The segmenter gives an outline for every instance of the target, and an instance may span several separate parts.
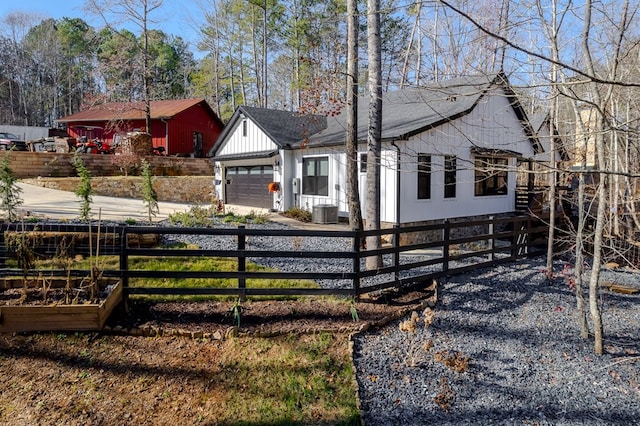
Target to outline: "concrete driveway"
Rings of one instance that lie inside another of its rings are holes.
[[[23,203],[21,207],[22,211],[32,216],[54,219],[75,219],[79,217],[80,209],[80,199],[72,192],[62,191],[18,182],[17,184],[22,190],[21,196]],[[91,214],[93,219],[97,221],[99,214],[102,220],[115,220],[120,221],[128,219],[133,219],[140,222],[149,220],[144,202],[138,199],[119,198],[95,195],[92,197]],[[154,218],[154,222],[165,219],[171,214],[178,212],[185,212],[192,208],[190,204],[167,202],[158,202],[159,212]]]

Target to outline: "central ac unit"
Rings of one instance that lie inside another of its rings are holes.
[[[319,224],[325,224],[338,223],[338,205],[321,204],[313,206],[312,214],[312,222]]]

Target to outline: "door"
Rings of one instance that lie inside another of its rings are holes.
[[[226,169],[225,204],[232,204],[270,209],[273,208],[273,195],[268,189],[268,184],[273,181],[273,167],[270,165],[260,165],[256,166],[243,166],[229,167]]]

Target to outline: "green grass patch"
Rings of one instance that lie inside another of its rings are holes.
[[[322,423],[342,425],[359,424],[352,365],[349,358],[348,343],[346,337],[323,333],[309,336],[290,336],[268,339],[234,339],[229,341],[227,350],[221,361],[224,366],[223,380],[230,391],[225,402],[224,419],[216,419],[239,424],[272,424],[285,425]]]
[[[166,271],[170,272],[193,271],[224,272],[229,271],[237,271],[237,259],[232,258],[192,257],[133,256],[129,258],[129,269],[139,271]],[[227,278],[212,279],[206,278],[130,278],[129,283],[130,287],[187,288],[238,288],[238,283],[237,279]],[[320,288],[314,281],[306,280],[269,279],[247,279],[246,288]],[[178,296],[166,295],[150,296],[136,295],[135,298],[142,298],[155,301],[180,299],[187,300],[234,300],[238,297],[234,295],[226,296],[198,295],[188,296]],[[115,256],[101,256],[97,263],[102,270],[119,270],[119,258]],[[248,261],[245,269],[249,272],[277,272],[277,270],[264,267]],[[74,261],[72,269],[90,269],[90,259],[84,259],[79,261]],[[251,299],[272,299],[276,296],[269,296],[257,297]],[[295,297],[278,296],[277,299],[290,299]]]

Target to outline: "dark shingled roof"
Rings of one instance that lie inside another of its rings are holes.
[[[531,139],[534,149],[538,149],[538,143],[515,93],[511,90],[506,77],[502,72],[488,75],[458,78],[418,88],[410,88],[382,93],[382,139],[387,141],[396,140],[403,140],[449,121],[454,120],[472,111],[480,100],[491,87],[502,86],[525,130]],[[304,146],[311,147],[340,145],[345,143],[346,131],[346,107],[338,115],[328,117],[320,115],[303,115],[293,112],[242,106],[235,111],[234,115],[219,138],[211,152],[212,157],[241,114],[251,119],[282,149],[296,149]],[[365,95],[358,98],[358,141],[366,141],[368,129],[368,110],[369,96]]]
[[[547,133],[550,131],[551,120],[550,116],[549,111],[533,114],[530,118],[530,122],[533,129],[538,133],[540,133],[544,126]],[[570,156],[561,137],[559,136],[558,129],[554,127],[554,132],[555,136],[554,140],[556,149],[562,161],[566,161],[570,160]],[[548,145],[545,150],[544,148],[541,152],[543,152],[549,149]]]
[[[322,115],[305,115],[295,112],[284,111],[253,107],[241,106],[239,109],[248,117],[252,119],[275,143],[283,148],[287,148],[288,146],[301,141],[327,127],[327,118]]]
[[[492,84],[503,84],[503,74],[490,74],[492,75],[458,78],[418,88],[409,88],[383,93],[382,98],[382,140],[402,140],[448,121],[453,120],[470,112],[476,105]],[[329,118],[327,129],[312,136],[308,142],[308,146],[318,146],[342,144],[345,140],[346,111],[342,111],[338,116]],[[359,97],[358,104],[358,140],[363,141],[367,140],[368,123],[369,95]]]
[[[236,122],[240,120],[243,116],[250,119],[281,149],[288,149],[297,144],[326,127],[327,118],[322,115],[305,115],[295,112],[254,107],[244,106],[239,106],[221,134],[218,138],[209,156],[214,156],[221,144],[232,130]]]

